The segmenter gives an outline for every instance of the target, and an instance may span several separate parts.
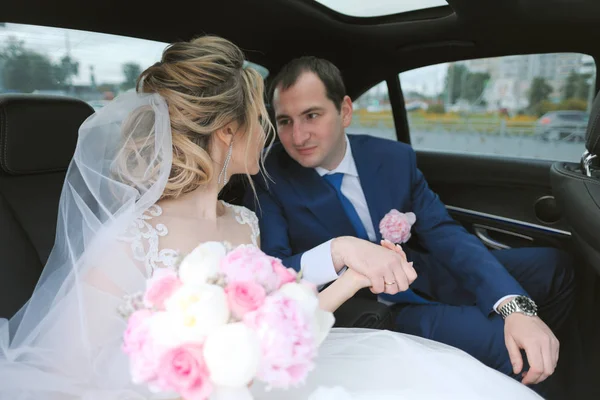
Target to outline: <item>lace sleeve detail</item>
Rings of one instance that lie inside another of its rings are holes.
[[[164,224],[160,224],[153,225],[151,220],[156,217],[161,216],[163,211],[159,205],[154,205],[149,208],[139,217],[134,220],[120,239],[130,245],[133,258],[143,264],[147,276],[151,276],[154,270],[158,268],[165,268],[175,269],[180,255],[178,251],[173,249],[159,249],[159,240],[168,234],[168,229]],[[233,209],[236,221],[241,224],[246,224],[250,226],[251,230],[251,240],[254,245],[258,247],[258,238],[260,234],[259,230],[258,219],[255,213],[245,207],[233,205],[223,202],[224,205]]]
[[[125,234],[121,236],[121,240],[130,244],[132,253],[134,259],[143,263],[147,276],[151,276],[152,272],[157,268],[164,267],[174,269],[179,255],[177,251],[173,249],[165,249],[159,250],[159,238],[168,235],[168,228],[163,224],[152,225],[150,220],[161,215],[163,211],[159,205],[154,205],[149,208],[138,218],[131,223]]]
[[[230,204],[223,201],[222,203],[227,207],[233,208],[235,215],[236,221],[242,225],[246,224],[250,226],[251,230],[251,240],[254,246],[258,246],[258,238],[260,235],[259,223],[258,218],[254,212],[245,207]]]

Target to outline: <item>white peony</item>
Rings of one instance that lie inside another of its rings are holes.
[[[216,386],[232,388],[245,387],[255,376],[259,368],[261,351],[259,338],[254,331],[240,322],[225,325],[213,331],[207,338],[204,344],[204,359],[210,374],[211,380]]]
[[[229,321],[230,314],[226,296],[224,290],[220,286],[205,284],[194,286],[185,285],[178,289],[165,303],[166,312],[170,314],[171,323],[174,325],[170,328],[177,332],[177,336],[183,341],[198,341]]]
[[[174,317],[174,315],[164,312],[156,312],[152,317],[150,321],[150,330],[149,332],[153,342],[159,347],[169,348],[178,346],[184,343],[184,339],[183,328]]]
[[[295,282],[287,283],[281,286],[279,292],[286,297],[299,302],[303,311],[308,317],[312,317],[319,305],[318,302],[318,298],[314,292],[310,288],[305,285],[300,284]]]
[[[184,258],[179,267],[179,277],[182,282],[187,285],[201,285],[206,283],[208,279],[214,277],[219,271],[220,262],[225,256],[227,251],[224,245],[219,242],[205,242],[196,248]]]
[[[255,400],[249,388],[245,387],[238,387],[234,388],[214,386],[212,392],[210,396],[210,400]]]
[[[312,322],[317,346],[319,346],[328,334],[334,323],[335,319],[332,313],[322,310],[319,306],[318,298],[312,289],[305,285],[293,282],[284,284],[279,290],[282,295],[298,302],[308,319]]]

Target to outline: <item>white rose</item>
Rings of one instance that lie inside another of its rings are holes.
[[[248,387],[241,387],[231,388],[227,387],[213,386],[212,392],[210,396],[210,400],[255,400],[251,392]]]
[[[184,284],[195,285],[200,285],[206,283],[208,279],[215,276],[219,271],[219,266],[221,261],[225,256],[227,252],[225,247],[222,243],[216,242],[206,242],[196,248],[184,258],[179,267],[179,278]]]
[[[335,319],[332,313],[320,309],[318,299],[313,290],[305,285],[293,282],[283,285],[279,290],[280,293],[286,297],[299,302],[302,309],[307,317],[312,323],[317,346],[320,345],[327,335],[334,323]]]
[[[226,296],[223,288],[215,285],[204,284],[195,286],[184,285],[180,288],[165,302],[166,311],[172,316],[175,326],[172,328],[177,330],[183,341],[196,341],[209,334],[217,328],[227,323],[229,319],[230,314]]]
[[[217,386],[234,388],[245,386],[254,378],[258,370],[260,361],[260,342],[255,332],[242,323],[231,323],[223,326],[213,331],[207,338],[204,344],[204,358],[212,381]]]
[[[300,304],[302,309],[307,317],[312,318],[319,305],[318,302],[318,298],[310,288],[306,286],[295,282],[287,283],[281,286],[279,292],[286,297],[296,301]]]
[[[178,346],[184,343],[183,339],[184,335],[183,331],[184,327],[174,318],[174,315],[166,312],[156,312],[150,321],[150,336],[155,344],[169,348]]]

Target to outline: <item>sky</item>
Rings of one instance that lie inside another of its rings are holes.
[[[449,4],[444,0],[315,0],[318,2],[339,12],[354,16],[362,16],[366,17],[373,16],[378,16],[422,9],[440,6]]]
[[[93,66],[97,84],[108,83],[119,83],[123,81],[122,64],[129,62],[138,63],[143,69],[158,61],[167,44],[153,41],[105,34],[64,29],[7,23],[0,30],[0,47],[4,45],[11,35],[25,42],[25,47],[47,55],[53,62],[58,62],[69,50],[72,57],[79,62],[79,74],[73,80],[74,84],[90,84],[91,80],[90,66]],[[417,91],[430,95],[437,94],[441,90],[447,66],[443,64],[401,73],[401,80],[404,91]],[[332,2],[336,0],[326,0]]]
[[[118,83],[123,81],[122,64],[129,62],[138,63],[143,69],[158,61],[166,44],[152,41],[111,35],[55,28],[13,24],[7,23],[4,27],[0,27],[0,46],[7,42],[8,37],[12,36],[24,41],[26,48],[45,54],[55,63],[67,53],[67,43],[69,44],[71,56],[79,62],[79,75],[73,79],[75,84],[90,84],[90,66],[94,67],[96,80],[98,84],[105,82]]]
[[[400,74],[400,80],[403,92],[409,92],[413,91],[430,96],[436,95],[442,92],[445,80],[446,73],[448,66],[447,62],[442,64],[432,65],[404,72]]]

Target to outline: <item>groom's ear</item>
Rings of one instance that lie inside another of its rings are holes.
[[[341,111],[342,120],[344,128],[346,128],[351,125],[352,120],[353,110],[353,106],[351,98],[348,96],[344,96],[344,97],[341,104],[341,108],[340,113]]]

